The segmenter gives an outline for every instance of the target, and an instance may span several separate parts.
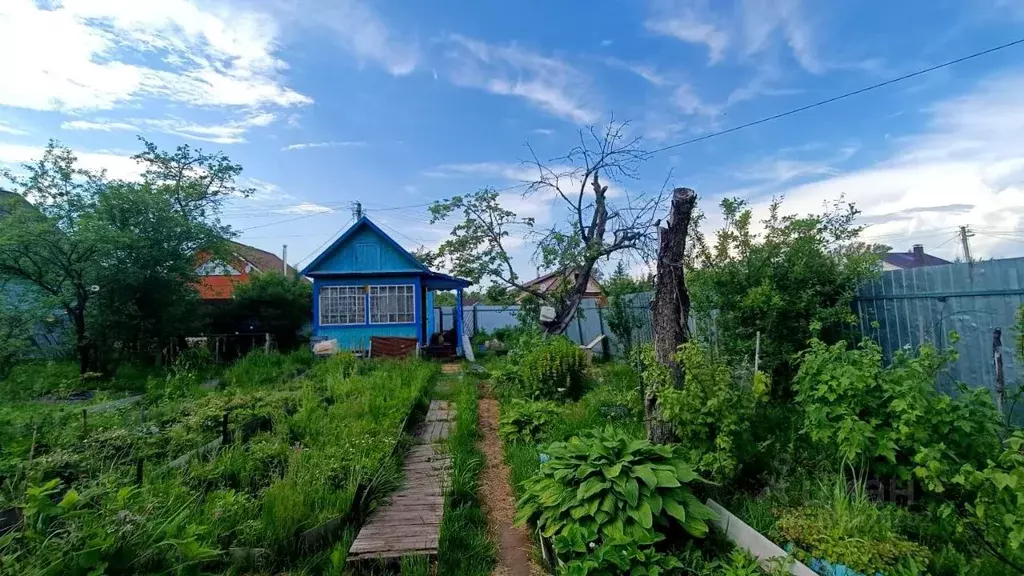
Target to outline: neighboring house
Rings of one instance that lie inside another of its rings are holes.
[[[951,262],[935,256],[925,253],[923,245],[919,244],[914,244],[911,251],[905,252],[891,252],[884,255],[882,259],[883,271],[887,271],[905,269],[951,264]]]
[[[575,283],[578,276],[578,270],[573,270],[565,273],[553,272],[549,273],[524,283],[524,286],[531,288],[545,294],[554,292],[562,285],[570,286]],[[606,304],[606,299],[599,283],[592,273],[588,281],[587,288],[582,298],[595,300],[602,305]],[[521,300],[527,296],[523,294],[518,298]]]
[[[274,271],[283,273],[286,269],[289,275],[296,275],[296,270],[290,266],[285,267],[283,260],[275,254],[236,242],[228,242],[231,255],[229,260],[225,261],[209,253],[202,253],[197,257],[196,272],[200,279],[197,289],[201,299],[207,301],[226,300],[231,298],[236,285],[247,283],[253,273]]]
[[[433,324],[433,291],[456,290],[457,318],[462,319],[462,291],[472,282],[431,271],[368,219],[363,216],[304,269],[300,273],[313,279],[313,340],[336,340],[340,349],[364,351],[369,349],[371,337],[406,338],[424,347],[429,343]],[[455,327],[456,353],[461,354],[463,328],[460,320]]]

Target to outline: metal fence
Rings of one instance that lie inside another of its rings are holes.
[[[608,323],[610,313],[607,306],[601,306],[597,300],[584,299],[578,312],[571,321],[565,335],[578,344],[587,345],[602,334],[606,336],[607,346],[598,348],[594,352],[622,356],[625,352],[625,348],[612,331]],[[514,327],[519,324],[520,305],[505,306],[483,305],[478,304],[463,308],[463,320],[466,333],[472,336],[480,332],[491,334],[497,329]],[[627,310],[635,320],[632,338],[634,345],[653,342],[653,325],[650,305],[653,298],[653,291],[625,296],[624,301]],[[434,332],[449,330],[454,324],[455,312],[453,307],[438,307],[434,315]],[[713,331],[691,318],[691,331],[706,335]]]
[[[1016,358],[1014,325],[1017,311],[1024,302],[1024,257],[883,272],[880,278],[863,286],[854,302],[861,332],[879,342],[887,361],[900,349],[916,349],[927,341],[941,350],[951,346],[948,334],[954,330],[960,338],[955,347],[960,356],[940,378],[940,389],[952,392],[955,382],[963,382],[975,387],[984,386],[994,390],[995,378],[993,331],[1001,330],[1005,381],[1008,388],[1021,376],[1021,359]]]

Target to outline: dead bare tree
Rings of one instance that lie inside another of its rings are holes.
[[[645,260],[653,257],[656,238],[656,215],[663,203],[665,187],[656,194],[637,194],[616,186],[610,191],[609,184],[638,179],[640,166],[650,156],[641,146],[641,138],[626,136],[628,123],[612,120],[602,131],[593,127],[579,132],[579,143],[565,156],[544,161],[529,147],[532,159],[526,162],[538,175],[528,183],[524,197],[553,197],[561,208],[562,218],[556,218],[550,226],[538,230],[533,219],[522,218],[502,207],[496,190],[486,190],[464,197],[457,197],[434,204],[431,208],[433,222],[443,221],[459,210],[466,219],[456,225],[450,236],[432,256],[432,262],[447,264],[453,273],[475,280],[488,277],[534,297],[555,310],[555,319],[544,327],[548,333],[564,333],[582,300],[599,261],[619,253],[629,252],[641,254]],[[558,281],[554,290],[544,290],[519,280],[504,241],[514,232],[537,243],[532,262],[551,272]]]
[[[663,419],[658,402],[659,386],[670,385],[678,388],[683,386],[683,372],[676,359],[676,353],[679,347],[690,339],[689,326],[690,300],[685,278],[685,264],[691,222],[697,199],[696,193],[690,188],[675,188],[673,192],[667,227],[660,232],[655,293],[652,308],[655,358],[659,363],[669,368],[669,382],[644,382],[644,397],[645,425],[648,439],[653,442],[664,443],[675,439],[671,424]]]

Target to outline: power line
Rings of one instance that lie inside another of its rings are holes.
[[[301,259],[296,262],[296,266],[308,259],[322,249],[351,224],[356,219],[353,217],[330,236],[327,240]]]
[[[239,232],[243,232],[277,225],[311,217],[321,215],[334,213],[333,209],[324,211],[317,212],[279,221],[246,228],[238,230]]]
[[[382,226],[388,229],[402,237],[412,242],[417,243],[421,245],[426,245],[426,242],[421,239],[417,240],[417,239],[412,238],[391,226],[383,222],[377,222]]]
[[[977,52],[895,78],[794,109],[744,124],[660,148],[650,152],[651,155],[665,151],[699,142],[738,131],[802,112],[884,87],[967,61],[1000,51],[1024,43],[1024,37],[1017,40]]]

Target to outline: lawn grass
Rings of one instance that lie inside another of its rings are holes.
[[[465,576],[485,576],[490,574],[495,560],[495,548],[488,536],[486,518],[481,508],[478,495],[479,475],[484,463],[483,454],[476,448],[479,439],[478,414],[478,394],[476,377],[465,376],[447,381],[452,385],[452,399],[457,411],[455,426],[447,444],[452,463],[445,503],[445,512],[441,527],[437,573]],[[407,574],[404,564],[402,575]],[[419,574],[411,570],[408,574]]]

